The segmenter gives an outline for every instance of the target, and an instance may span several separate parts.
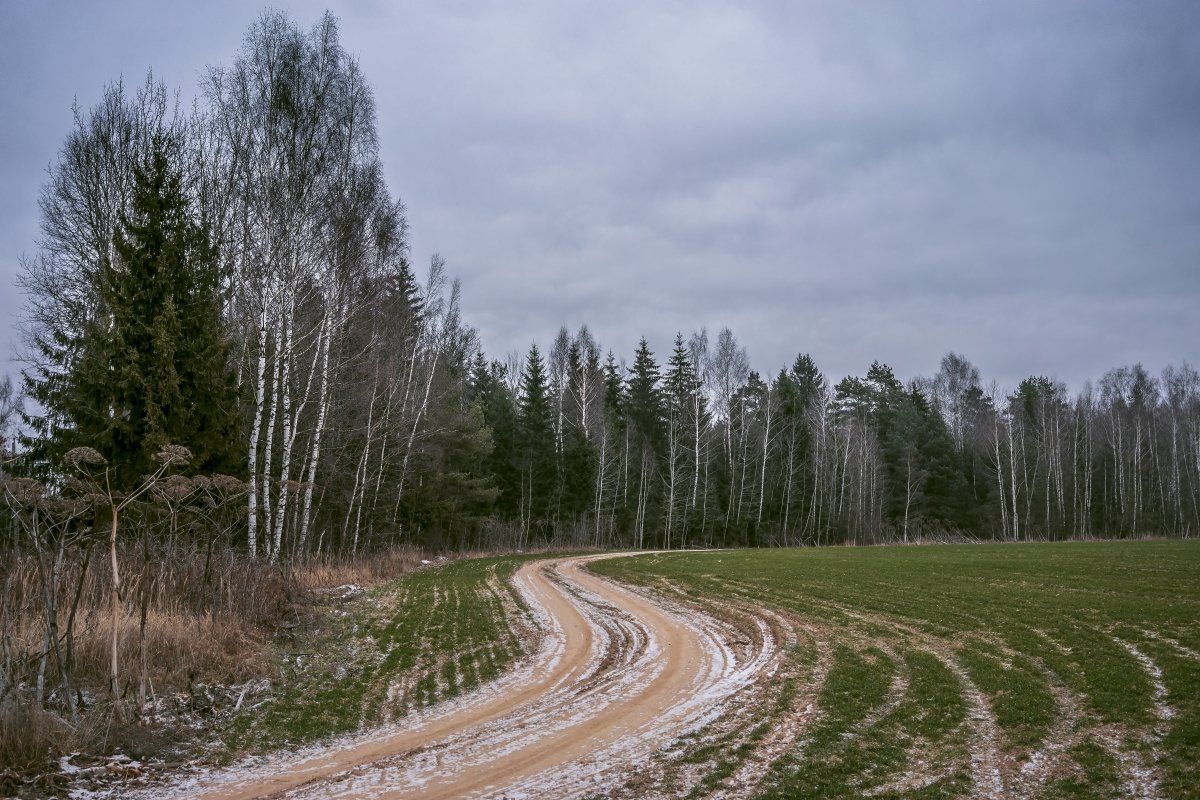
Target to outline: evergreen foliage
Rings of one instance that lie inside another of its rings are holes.
[[[518,518],[521,507],[521,474],[520,465],[516,458],[516,448],[520,432],[516,406],[505,382],[507,368],[498,361],[487,362],[482,353],[477,353],[473,373],[473,393],[481,411],[483,422],[491,432],[493,446],[485,461],[486,471],[495,479],[496,495],[494,514],[506,519]]]
[[[629,420],[643,441],[652,448],[659,446],[663,433],[665,414],[662,392],[660,385],[660,371],[646,339],[642,338],[635,353],[626,388],[625,407]]]
[[[35,427],[46,435],[36,443],[46,445],[45,456],[54,461],[75,446],[91,446],[110,462],[113,486],[126,491],[152,469],[152,456],[168,443],[185,444],[193,453],[193,467],[203,472],[244,472],[234,381],[229,369],[229,349],[221,316],[217,254],[204,225],[192,211],[178,166],[178,145],[170,139],[157,140],[148,161],[134,169],[135,184],[128,214],[121,214],[110,257],[100,266],[96,313],[79,343],[80,351],[58,376],[33,373],[27,379],[27,391],[47,412]]]
[[[527,535],[547,536],[551,532],[557,476],[557,458],[554,425],[554,414],[543,360],[536,345],[531,346],[521,380],[521,395],[518,406],[519,433],[518,448],[520,459],[525,527]]]

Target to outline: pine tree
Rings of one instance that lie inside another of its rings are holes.
[[[903,385],[896,377],[891,367],[876,360],[869,369],[866,378],[866,383],[871,393],[872,414],[880,440],[885,441],[888,436],[896,409],[905,400],[905,391]]]

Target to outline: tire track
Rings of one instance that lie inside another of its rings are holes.
[[[153,792],[156,797],[202,797],[221,800],[261,797],[314,798],[432,798],[508,796],[565,798],[600,793],[623,782],[639,761],[665,743],[699,729],[720,715],[741,689],[751,684],[780,654],[775,630],[764,619],[757,619],[758,634],[752,644],[731,641],[729,626],[707,615],[616,584],[584,570],[588,562],[608,555],[537,561],[520,568],[513,580],[539,632],[532,656],[489,685],[373,732],[200,775]]]
[[[987,696],[974,681],[949,642],[911,625],[879,615],[863,613],[833,604],[829,605],[850,618],[865,623],[892,629],[938,659],[957,679],[962,697],[966,705],[966,724],[970,774],[972,783],[972,796],[997,800],[1009,796],[1009,788],[1005,779],[1006,760],[1002,746],[1003,738],[993,710]]]

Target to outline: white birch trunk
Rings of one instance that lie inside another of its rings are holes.
[[[762,463],[760,482],[760,493],[756,525],[761,525],[765,498],[765,487],[769,450],[772,417],[769,385],[766,394],[766,408],[765,427],[763,440]]]
[[[288,318],[285,329],[286,337],[280,391],[282,397],[281,434],[282,447],[279,479],[274,524],[272,560],[277,561],[281,555],[282,537],[286,515],[286,504],[289,493],[290,473],[297,421],[292,414],[293,399],[290,389],[292,368],[294,357],[294,302],[289,304]]]
[[[264,416],[266,349],[267,345],[266,310],[264,305],[259,328],[259,352],[257,362],[255,393],[255,414],[250,436],[248,458],[249,479],[247,497],[248,550],[252,559],[257,557],[258,488],[259,484],[257,469],[259,438]]]
[[[320,455],[321,445],[328,408],[329,368],[329,353],[332,328],[325,336],[322,342],[321,364],[321,382],[319,392],[317,421],[313,433],[305,484],[301,521],[299,533],[299,547],[302,552],[307,545],[310,531],[310,523],[313,504],[313,495]]]
[[[361,473],[361,489],[359,489],[359,479],[356,472],[357,510],[355,514],[355,525],[352,546],[352,553],[356,553],[360,537],[363,505],[364,505],[372,436],[374,424],[374,413],[378,392],[377,382],[373,387],[371,402],[369,407],[365,441],[360,467]],[[355,507],[355,499],[352,494],[351,509]]]
[[[694,447],[693,482],[691,504],[691,509],[695,509],[699,491],[700,457],[701,421],[699,392],[695,391],[693,398],[693,429],[694,437],[693,441]]]
[[[283,313],[276,322],[275,333],[275,341],[276,347],[271,382],[272,387],[271,392],[272,398],[266,431],[261,505],[264,525],[263,530],[268,557],[273,559],[275,554],[270,551],[271,537],[273,527],[271,486],[273,481],[273,460],[276,423],[280,401],[280,379],[281,363],[284,357],[283,336]]]
[[[1013,537],[1016,541],[1020,539],[1020,527],[1017,489],[1015,451],[1013,436],[1013,430],[1014,426],[1011,422],[1008,426],[1009,451],[1009,455],[1011,478],[1011,492]]]

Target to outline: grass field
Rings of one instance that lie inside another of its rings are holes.
[[[331,624],[319,634],[293,647],[304,654],[281,653],[289,665],[283,683],[261,708],[249,708],[234,718],[221,738],[229,754],[307,743],[377,724],[456,696],[498,676],[523,650],[513,624],[520,618],[520,600],[508,581],[525,556],[460,560],[422,570],[373,590],[345,606],[321,615]]]
[[[776,699],[749,740],[804,713],[803,732],[768,767],[763,797],[932,797],[1003,796],[1057,797],[1200,796],[1200,543],[1163,541],[726,551],[643,556],[596,562],[591,569],[606,575],[704,601],[719,600],[777,609],[794,621],[800,634],[792,658],[792,674],[775,685]],[[684,757],[712,765],[705,789],[717,788],[751,749],[746,737],[697,743]]]

